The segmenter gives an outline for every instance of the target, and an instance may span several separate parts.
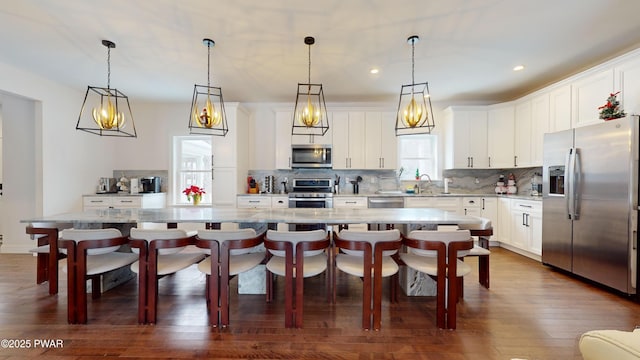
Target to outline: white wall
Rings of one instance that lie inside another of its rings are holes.
[[[4,197],[0,206],[0,216],[2,220],[3,238],[2,252],[25,252],[34,245],[25,232],[25,225],[18,221],[38,216],[81,210],[81,194],[95,191],[97,178],[111,172],[114,167],[114,158],[108,154],[122,139],[102,138],[74,130],[85,90],[75,90],[59,85],[39,76],[5,64],[0,63],[0,95],[0,106],[3,120],[4,160],[3,165]]]

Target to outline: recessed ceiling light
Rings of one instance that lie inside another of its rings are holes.
[[[518,65],[514,67],[513,70],[514,71],[520,71],[524,69],[524,65]]]
[[[379,73],[379,69],[377,68],[371,68],[370,70],[370,74],[377,74]]]

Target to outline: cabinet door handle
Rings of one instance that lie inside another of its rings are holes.
[[[131,203],[134,201],[130,200],[120,200],[121,203]]]
[[[482,210],[485,210],[485,200],[483,197],[482,202]]]
[[[491,158],[489,155],[488,160],[488,167],[491,167]]]
[[[354,201],[345,201],[345,204],[355,204],[358,202]]]
[[[522,216],[522,224],[523,226],[527,226],[526,221],[526,213],[523,213]]]
[[[514,166],[516,167],[518,166],[517,161],[518,156],[516,156],[518,155],[514,156]]]
[[[528,227],[530,226],[529,221],[530,214],[526,213],[525,216],[526,214],[526,226]]]
[[[471,159],[471,166],[473,169],[474,165],[474,158],[473,157],[469,158]]]
[[[467,167],[470,167],[470,157],[467,157]]]

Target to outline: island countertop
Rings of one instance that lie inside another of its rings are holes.
[[[358,223],[381,224],[417,224],[440,225],[473,224],[480,223],[480,219],[476,217],[456,214],[433,208],[392,208],[382,209],[302,208],[246,209],[217,209],[206,207],[181,207],[179,208],[147,209],[98,209],[79,212],[37,217],[20,221],[24,223],[77,223],[81,224],[110,223],[119,224],[144,222],[153,223],[214,223],[225,222],[238,223],[242,222],[308,224],[345,224]]]

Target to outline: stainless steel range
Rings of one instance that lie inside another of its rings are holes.
[[[289,194],[289,208],[333,208],[333,179],[322,179],[316,178],[312,179],[308,178],[306,179],[293,179],[292,190]]]

